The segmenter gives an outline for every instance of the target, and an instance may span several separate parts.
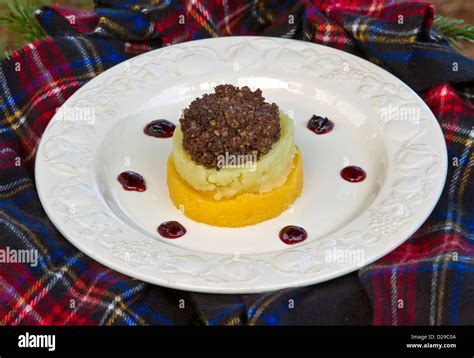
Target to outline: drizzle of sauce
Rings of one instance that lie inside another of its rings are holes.
[[[341,170],[340,174],[343,179],[348,181],[354,183],[362,182],[366,177],[366,172],[361,168],[357,166],[347,166]]]
[[[160,235],[165,238],[170,239],[175,239],[181,237],[186,234],[186,229],[179,222],[175,221],[168,221],[163,223],[159,226],[157,230]]]
[[[158,138],[168,138],[172,137],[175,129],[176,128],[174,124],[168,121],[163,119],[158,119],[160,120],[155,120],[147,124],[144,129],[144,132],[146,135]]]
[[[279,236],[280,240],[286,244],[289,245],[300,243],[307,239],[307,234],[306,230],[302,228],[297,226],[290,225],[285,227],[280,231]]]
[[[139,174],[135,172],[131,171],[127,171],[120,174],[119,174],[117,178],[118,182],[122,185],[123,189],[127,191],[135,191],[142,192],[146,190],[146,186],[144,178]]]
[[[307,128],[316,134],[320,135],[328,133],[333,130],[334,126],[334,123],[326,117],[316,116],[318,115],[313,115],[309,120],[307,124]]]

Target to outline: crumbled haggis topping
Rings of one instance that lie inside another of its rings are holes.
[[[218,159],[219,155],[250,155],[257,158],[269,152],[273,144],[279,140],[281,131],[278,105],[274,103],[266,103],[260,88],[252,92],[248,86],[240,88],[230,85],[220,85],[215,88],[215,93],[205,94],[191,102],[190,106],[184,110],[180,122],[183,135],[183,147],[193,160],[207,168],[217,168]]]

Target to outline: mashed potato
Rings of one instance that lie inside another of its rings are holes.
[[[195,163],[186,152],[183,147],[183,133],[178,125],[173,136],[172,156],[175,169],[179,174],[192,188],[207,193],[215,200],[232,197],[242,193],[264,193],[269,192],[285,183],[292,169],[296,151],[294,140],[294,129],[292,120],[280,110],[281,136],[268,153],[264,155],[256,162],[248,162],[244,165],[232,167],[225,166],[220,169],[209,169]]]
[[[184,215],[195,221],[221,227],[241,227],[255,224],[276,217],[289,208],[301,193],[303,185],[303,168],[301,154],[296,150],[292,168],[285,183],[277,188],[267,193],[243,193],[227,199],[215,200],[206,192],[196,190],[186,183],[176,171],[171,154],[168,160],[167,175],[168,188],[171,200],[176,207],[184,210]]]

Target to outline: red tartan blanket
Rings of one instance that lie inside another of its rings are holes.
[[[37,249],[39,253],[38,265],[34,267],[24,264],[0,264],[0,322],[5,325],[82,324],[344,324],[408,325],[415,324],[473,324],[474,312],[471,298],[474,292],[474,151],[474,109],[471,103],[474,74],[474,62],[461,56],[432,30],[434,8],[428,3],[371,0],[345,1],[163,1],[99,0],[95,12],[65,10],[54,6],[44,7],[38,18],[51,37],[26,46],[0,63],[0,248]],[[334,47],[366,58],[393,73],[419,92],[437,118],[445,135],[450,163],[446,186],[439,202],[429,219],[409,240],[387,256],[355,273],[316,286],[284,290],[260,295],[211,295],[183,292],[155,286],[131,279],[108,269],[78,251],[64,239],[47,218],[37,197],[32,170],[37,146],[43,132],[56,109],[74,92],[92,78],[114,65],[135,55],[161,46],[205,37],[230,35],[261,35],[293,38]],[[181,298],[188,302],[185,309],[176,309]],[[184,14],[187,26],[179,26],[179,17]],[[295,301],[294,308],[288,309],[288,299]],[[457,64],[458,71],[453,71],[453,63]]]

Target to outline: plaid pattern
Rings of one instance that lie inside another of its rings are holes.
[[[65,10],[52,6],[43,8],[38,18],[50,36],[46,39],[26,46],[0,64],[0,248],[37,249],[40,257],[37,267],[21,264],[0,264],[0,322],[5,325],[86,324],[116,325],[245,324],[366,324],[391,325],[424,324],[473,324],[474,310],[470,302],[474,289],[473,241],[474,237],[474,176],[472,82],[474,78],[474,63],[458,54],[431,31],[434,9],[428,3],[372,0],[316,1],[292,1],[194,0],[190,1],[98,0],[95,12]],[[427,222],[409,240],[387,256],[355,273],[316,286],[285,290],[259,295],[212,295],[182,292],[140,282],[112,271],[85,256],[66,241],[48,220],[37,197],[32,172],[36,150],[40,137],[56,109],[76,90],[92,78],[114,65],[135,55],[165,45],[208,37],[229,35],[262,35],[287,37],[328,45],[366,58],[392,72],[421,94],[440,122],[447,142],[450,161],[456,158],[456,165],[450,165],[446,186],[441,199]],[[184,14],[185,24],[179,24],[180,16]],[[458,71],[452,71],[453,63],[458,63]]]

